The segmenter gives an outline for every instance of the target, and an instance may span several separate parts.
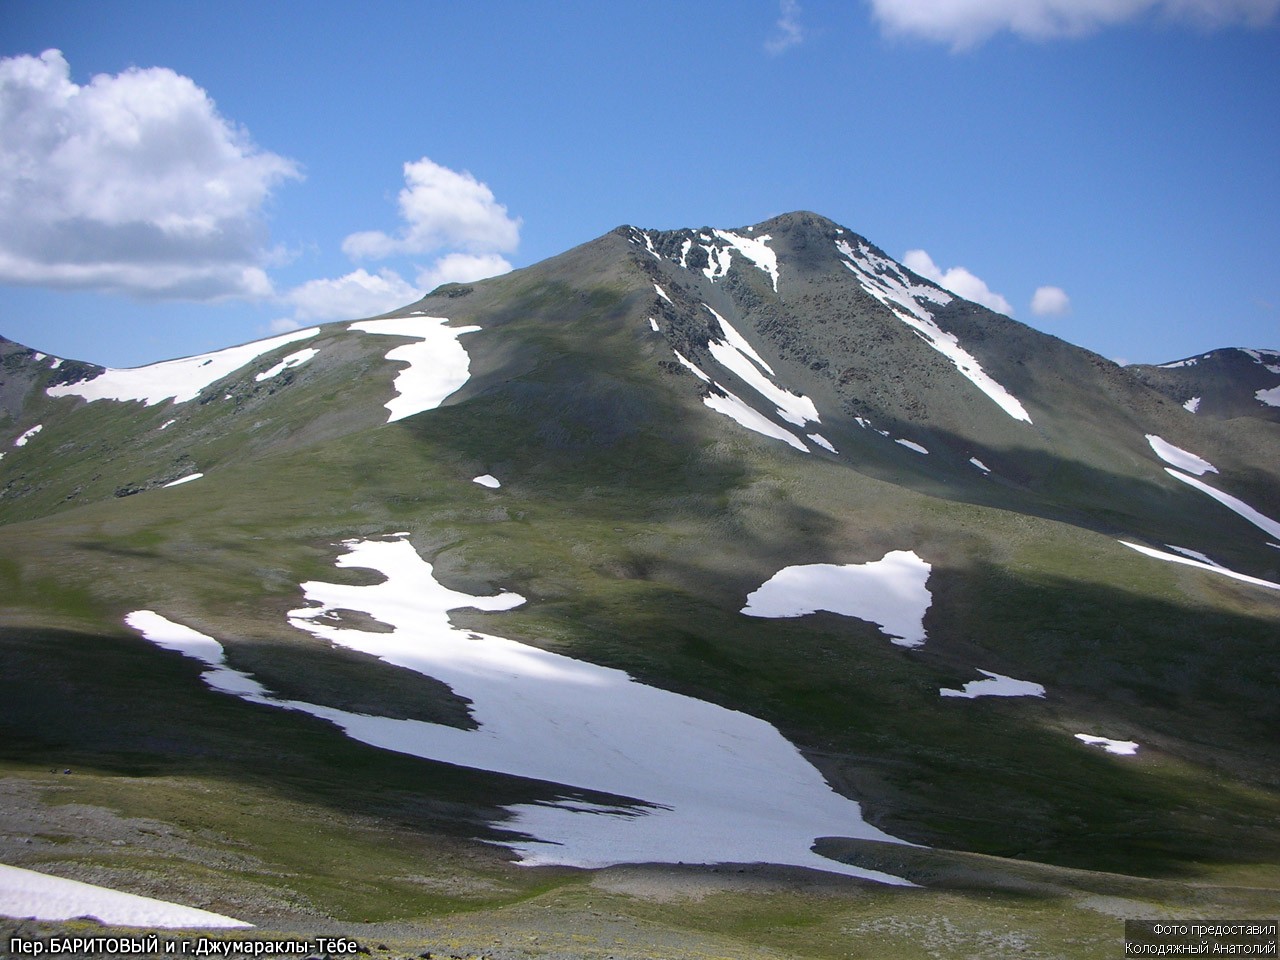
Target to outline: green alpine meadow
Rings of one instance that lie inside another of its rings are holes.
[[[750,226],[661,231],[625,226],[543,262],[486,281],[447,285],[385,316],[318,325],[198,357],[118,371],[0,339],[0,864],[231,918],[225,940],[347,938],[378,956],[530,958],[1122,957],[1126,921],[1275,921],[1280,879],[1280,353],[1236,347],[1159,366],[1125,367],[964,299],[906,268],[852,229],[800,211]],[[20,911],[0,923],[3,941],[155,929],[75,907],[59,916]]]

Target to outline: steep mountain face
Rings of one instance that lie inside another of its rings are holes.
[[[76,799],[167,823],[195,796],[220,798],[200,826],[262,855],[239,882],[209,880],[208,859],[191,853],[175,882],[231,915],[279,922],[242,884],[265,884],[330,915],[396,918],[508,897],[542,882],[502,861],[598,868],[617,863],[775,863],[892,883],[934,883],[963,851],[1063,868],[1268,885],[1276,883],[1280,771],[1280,437],[1267,417],[1225,415],[1231,391],[1267,391],[1234,354],[1269,374],[1269,353],[1221,351],[1183,367],[1127,369],[937,288],[843,226],[799,212],[745,228],[662,231],[625,227],[538,265],[481,283],[448,286],[384,318],[321,326],[202,356],[121,372],[49,358],[5,341],[0,389],[0,650],[6,675],[28,679],[0,708],[8,774],[45,790],[40,770],[81,766]],[[339,824],[380,867],[369,905],[292,851],[299,819]],[[128,852],[91,848],[73,855],[146,872]],[[1184,406],[1188,370],[1202,374],[1199,414]],[[53,846],[32,844],[26,862],[59,862]],[[220,812],[241,803],[259,811],[251,824]],[[976,883],[1011,883],[987,860]]]

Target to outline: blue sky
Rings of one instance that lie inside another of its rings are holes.
[[[531,264],[628,222],[648,228],[737,227],[797,208],[822,212],[968,296],[1005,304],[1017,319],[1123,362],[1166,362],[1220,346],[1280,347],[1280,0],[709,0],[696,4],[371,2],[174,3],[1,0],[0,26],[0,334],[50,353],[122,367],[218,348],[296,325],[368,315],[413,299],[435,281]]]

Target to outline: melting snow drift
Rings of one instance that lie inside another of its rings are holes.
[[[0,915],[14,918],[59,921],[91,916],[107,925],[172,929],[201,928],[248,928],[252,924],[203,910],[6,865],[0,865]]]
[[[753,617],[788,618],[826,611],[875,623],[896,645],[912,647],[923,645],[926,639],[923,619],[933,599],[925,586],[932,567],[913,552],[900,550],[888,553],[881,560],[862,564],[813,564],[786,567],[749,595],[742,613]]]
[[[458,340],[460,335],[481,330],[479,326],[449,327],[447,318],[412,316],[412,317],[353,322],[348,329],[379,335],[413,338],[418,342],[395,347],[385,355],[388,360],[405,362],[408,366],[397,374],[394,385],[398,395],[383,405],[390,411],[388,422],[394,422],[437,407],[468,380],[470,358]]]
[[[1132,741],[1119,741],[1103,737],[1078,733],[1074,737],[1086,744],[1099,746],[1109,753],[1119,755],[1135,755],[1139,748],[1139,743]]]
[[[985,696],[1008,697],[1044,697],[1046,692],[1044,686],[1034,682],[1015,679],[979,668],[978,672],[985,675],[988,679],[967,682],[962,689],[941,688],[939,692],[942,697],[975,698]]]
[[[1146,438],[1154,451],[1165,462],[1198,476],[1208,472],[1218,473],[1217,468],[1206,460],[1181,448],[1174,446],[1156,435],[1146,434]]]
[[[507,826],[530,836],[509,842],[526,863],[597,867],[626,862],[761,862],[796,865],[901,885],[901,878],[823,858],[810,850],[817,837],[837,835],[901,843],[863,821],[859,804],[834,792],[821,776],[773,726],[742,713],[642,684],[618,670],[593,665],[514,641],[455,627],[448,616],[452,609],[508,610],[525,602],[515,593],[478,598],[444,588],[406,540],[348,541],[338,566],[381,571],[387,580],[368,587],[309,581],[302,586],[310,605],[290,612],[290,623],[312,635],[443,681],[470,703],[478,729],[466,730],[418,721],[359,715],[316,705],[276,699],[253,679],[226,666],[218,642],[143,610],[126,621],[154,642],[200,659],[211,667],[203,677],[211,687],[259,703],[306,712],[336,724],[356,740],[402,753],[629,798],[606,807],[574,800],[513,806]],[[340,625],[337,610],[361,610],[393,629],[389,632],[369,632]]]

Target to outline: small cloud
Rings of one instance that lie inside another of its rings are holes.
[[[920,249],[908,250],[902,261],[910,270],[966,299],[1008,316],[1013,316],[1013,307],[1006,298],[990,289],[985,282],[964,267],[952,267],[945,271],[941,270],[926,251]]]
[[[468,172],[456,172],[425,158],[403,165],[406,185],[399,193],[398,204],[403,226],[395,237],[378,230],[350,234],[343,243],[343,251],[353,259],[384,259],[394,255],[427,253],[443,248],[456,248],[473,253],[508,252],[518,247],[521,221],[508,215],[506,207],[498,203],[491,189]]]
[[[1031,312],[1037,316],[1063,316],[1070,312],[1070,298],[1062,288],[1054,286],[1040,286],[1034,293],[1031,303]]]
[[[1208,29],[1232,26],[1261,27],[1274,20],[1280,8],[1280,0],[871,0],[873,15],[886,33],[912,36],[950,45],[956,51],[975,47],[1003,30],[1033,40],[1083,36],[1104,28],[1151,15]]]
[[[800,22],[801,8],[796,0],[780,0],[780,15],[775,24],[776,33],[764,43],[765,50],[771,55],[777,56],[804,42],[805,32]]]
[[[0,59],[0,282],[127,293],[144,297],[208,300],[230,297],[257,299],[272,295],[272,285],[264,270],[275,255],[266,249],[265,203],[278,184],[302,177],[296,162],[254,146],[246,131],[220,115],[211,97],[190,79],[165,68],[131,68],[117,75],[99,74],[84,86],[71,82],[69,62],[53,48],[39,55]]]
[[[292,318],[278,318],[269,322],[267,326],[267,332],[274,334],[284,333],[299,329],[303,326],[300,321]]]
[[[361,268],[338,278],[312,280],[290,290],[281,298],[294,307],[294,317],[291,322],[357,319],[384,313],[422,298],[422,292],[393,270],[384,269],[373,275]]]
[[[416,280],[419,287],[425,291],[430,291],[444,283],[465,283],[493,277],[509,272],[512,268],[512,264],[498,254],[480,254],[452,253],[438,259],[430,266],[419,271]]]

